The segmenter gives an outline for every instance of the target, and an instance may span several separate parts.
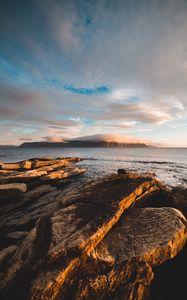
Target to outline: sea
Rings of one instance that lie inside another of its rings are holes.
[[[14,162],[31,158],[39,158],[44,157],[48,158],[67,157],[74,156],[83,158],[83,161],[79,162],[78,165],[87,169],[86,176],[92,178],[111,173],[116,173],[119,168],[122,168],[128,171],[143,173],[148,172],[155,173],[157,179],[161,181],[169,187],[181,186],[187,188],[187,148],[20,148],[14,147],[16,148],[0,148],[0,162]]]

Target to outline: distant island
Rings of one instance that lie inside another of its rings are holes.
[[[74,140],[70,140],[72,141],[60,142],[27,142],[23,143],[18,147],[23,148],[42,148],[40,147],[49,148],[55,147],[66,148],[79,148],[86,147],[84,148],[105,147],[118,147],[122,148],[127,147],[147,147],[149,146],[143,143],[120,143],[116,142],[96,141],[88,141]]]
[[[110,148],[114,147],[121,148],[130,147],[137,148],[154,147],[145,141],[145,140],[133,138],[134,137],[116,135],[112,134],[96,134],[94,135],[77,137],[77,138],[64,139],[60,137],[50,136],[44,137],[44,141],[33,141],[35,142],[30,141],[26,141],[24,142],[20,145],[16,146],[0,145],[0,148],[12,147],[25,148]]]

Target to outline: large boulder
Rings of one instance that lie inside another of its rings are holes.
[[[152,268],[161,264],[173,258],[183,247],[187,238],[187,233],[185,224],[186,220],[182,213],[176,209],[163,207],[164,208],[153,208],[131,209],[128,213],[123,215],[119,221],[110,231],[92,252],[92,257],[76,276],[79,278],[75,284],[76,290],[72,298],[78,300],[83,299],[87,300],[95,299],[142,300],[149,296],[149,288],[154,276]],[[59,298],[63,299],[63,292],[68,296],[72,287],[67,291],[62,289]]]
[[[176,256],[178,252],[182,249],[187,239],[186,220],[182,213],[178,209],[167,207],[160,208],[152,208],[132,209],[127,215],[123,215],[118,223],[106,236],[94,250],[93,253],[94,257],[100,260],[105,261],[111,264],[120,264],[135,257],[145,261],[152,266],[156,266]]]
[[[45,267],[40,269],[38,275],[33,281],[31,289],[32,299],[55,299],[61,296],[61,289],[66,289],[67,285],[75,279],[71,279],[74,273],[83,265],[85,260],[106,235],[119,220],[123,213],[134,203],[141,200],[144,195],[150,194],[156,190],[159,191],[157,181],[150,178],[144,178],[136,175],[134,179],[116,175],[112,175],[105,178],[94,184],[90,183],[88,187],[82,188],[78,191],[67,191],[56,198],[61,209],[55,212],[51,218],[51,240],[45,262]],[[66,295],[61,299],[68,299],[69,295],[64,292],[62,294]]]

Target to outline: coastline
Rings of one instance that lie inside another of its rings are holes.
[[[175,265],[173,269],[166,268],[163,272],[167,274],[175,274],[176,284],[181,288],[181,273],[175,273],[179,263],[185,264],[187,259],[186,244],[187,189],[175,188],[169,190],[150,173],[140,174],[131,172],[121,169],[114,173],[90,179],[86,177],[86,169],[75,164],[85,162],[76,157],[47,159],[36,158],[11,164],[1,164],[0,175],[0,196],[1,200],[0,217],[1,241],[0,262],[3,270],[0,280],[0,291],[1,299],[11,299],[16,292],[20,299],[64,299],[117,299],[122,299],[126,294],[126,299],[144,299],[149,296],[153,298],[160,295],[155,287],[159,282],[161,293],[170,293],[166,284],[161,282],[162,272],[162,266],[172,259]],[[181,261],[176,265],[175,261],[179,257]],[[25,284],[23,285],[23,275]]]

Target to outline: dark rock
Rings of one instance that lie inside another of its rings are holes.
[[[11,232],[6,235],[6,237],[14,240],[19,240],[25,238],[28,233],[27,231],[14,231],[16,232]]]
[[[17,246],[16,245],[12,245],[8,247],[1,250],[0,253],[0,269],[2,270],[4,266],[8,260],[16,251],[17,250]]]
[[[8,265],[6,269],[0,276],[0,293],[1,299],[10,299],[14,296],[14,292],[19,299],[23,299],[25,291],[28,285],[28,284],[32,277],[32,272],[34,271],[34,267],[38,260],[41,259],[47,250],[48,246],[48,240],[47,235],[50,234],[50,225],[49,220],[45,219],[38,220],[36,225],[30,232],[25,239],[18,248],[15,253],[13,257],[9,260]]]
[[[127,174],[127,171],[124,169],[118,169],[117,173],[119,174],[117,175],[123,175]]]

